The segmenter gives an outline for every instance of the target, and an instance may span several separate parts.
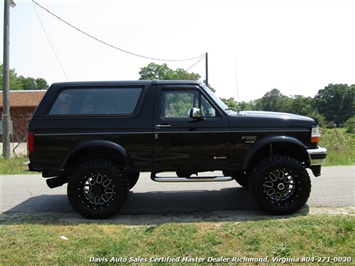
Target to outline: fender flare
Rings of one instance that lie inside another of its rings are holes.
[[[93,149],[98,149],[96,148],[102,149],[102,148],[110,150],[116,152],[120,155],[124,162],[125,166],[129,171],[134,169],[134,165],[132,160],[130,156],[124,148],[118,144],[117,143],[105,140],[91,140],[79,144],[77,145],[68,152],[61,165],[60,169],[65,169],[65,166],[75,153],[88,148]]]
[[[303,150],[306,156],[307,152],[307,147],[299,140],[295,138],[287,136],[270,136],[262,139],[256,142],[249,150],[245,156],[242,165],[242,169],[247,169],[251,163],[252,160],[255,154],[262,148],[271,144],[276,143],[291,143],[297,146],[302,150]]]

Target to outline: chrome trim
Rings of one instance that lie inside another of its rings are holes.
[[[307,149],[307,152],[309,156],[310,166],[322,165],[325,164],[327,155],[327,149],[322,147],[319,147],[315,149]]]
[[[223,182],[232,181],[234,178],[230,176],[217,176],[215,177],[198,177],[194,178],[176,177],[152,177],[152,180],[158,182]]]
[[[166,128],[170,128],[171,125],[169,124],[158,124],[157,126],[156,124],[156,129]]]

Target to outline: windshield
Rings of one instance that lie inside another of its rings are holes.
[[[205,90],[208,94],[222,110],[226,111],[230,111],[231,109],[219,98],[204,84],[203,85],[203,86]]]

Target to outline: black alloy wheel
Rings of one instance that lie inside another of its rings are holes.
[[[250,175],[249,184],[249,188],[253,198],[260,207],[267,213],[277,215],[285,215],[294,213],[303,207],[307,201],[309,197],[311,189],[311,184],[309,175],[302,163],[290,157],[282,155],[269,157],[259,162]]]
[[[129,186],[127,177],[123,168],[110,161],[102,160],[91,160],[80,165],[77,168],[69,178],[68,187],[68,199],[75,210],[85,217],[97,219],[108,218],[117,213],[122,207],[127,197]]]

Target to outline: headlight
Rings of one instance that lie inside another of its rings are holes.
[[[320,130],[319,126],[314,126],[313,128],[312,126],[311,133],[311,137],[310,142],[313,143],[318,143],[319,141],[320,134]]]

